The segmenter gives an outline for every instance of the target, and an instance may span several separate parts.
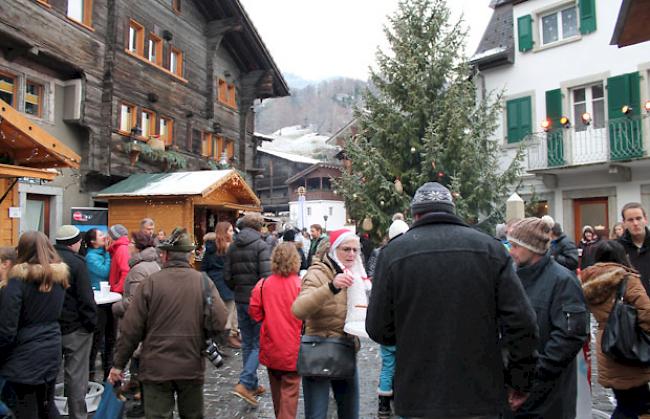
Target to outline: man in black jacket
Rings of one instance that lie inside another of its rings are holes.
[[[578,267],[578,261],[579,259],[578,250],[574,242],[571,241],[563,232],[561,224],[555,223],[551,230],[552,241],[551,242],[551,254],[554,260],[571,271],[575,272]]]
[[[500,242],[470,227],[454,214],[455,209],[450,192],[440,184],[431,181],[418,189],[410,206],[416,221],[407,232],[392,241],[381,251],[375,272],[366,322],[366,330],[372,339],[383,345],[396,345],[396,368],[393,385],[396,415],[412,417],[432,417],[479,418],[496,417],[503,412],[507,390],[512,404],[517,406],[529,390],[535,365],[535,351],[538,335],[534,312],[514,271],[512,261]]]
[[[645,210],[639,203],[633,202],[624,205],[622,211],[622,218],[626,231],[619,241],[623,246],[632,265],[641,274],[641,280],[648,294],[650,294],[650,232],[647,227],[648,223]]]
[[[508,239],[512,246],[511,254],[518,267],[517,273],[536,312],[540,336],[538,351],[539,355],[534,377],[534,384],[529,397],[518,411],[513,412],[516,418],[537,418],[574,419],[576,414],[577,380],[577,356],[588,336],[588,314],[584,297],[580,283],[573,273],[553,260],[548,251],[550,229],[548,224],[535,216],[521,220],[514,224],[508,235]]]
[[[249,301],[252,290],[259,280],[271,274],[271,253],[270,248],[262,238],[260,233],[264,220],[260,214],[247,214],[237,222],[242,227],[227,252],[227,258],[224,268],[224,280],[229,287],[234,290],[237,309],[239,327],[241,332],[243,357],[243,368],[240,374],[239,382],[235,387],[232,393],[252,405],[257,407],[257,401],[256,397],[264,393],[265,389],[258,383],[257,371],[258,365],[260,324],[252,320],[248,313]]]
[[[65,375],[64,381],[68,404],[69,417],[75,419],[80,418],[87,419],[87,414],[85,399],[87,389],[89,373],[89,360],[95,326],[97,319],[94,297],[84,258],[78,254],[81,242],[81,235],[79,230],[71,225],[63,225],[57,230],[55,248],[63,262],[69,266],[69,287],[66,291],[63,307],[59,321],[61,328]]]

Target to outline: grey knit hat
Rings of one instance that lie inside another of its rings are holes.
[[[112,226],[109,229],[108,233],[112,240],[116,240],[124,236],[128,236],[128,231],[126,227],[120,224],[116,224]]]
[[[80,230],[76,227],[72,225],[62,225],[57,229],[55,239],[57,244],[69,246],[73,245],[81,240],[81,235]]]
[[[507,237],[508,241],[525,248],[537,254],[545,254],[548,249],[550,240],[550,235],[551,228],[546,221],[536,217],[528,217],[517,222],[511,227],[510,232]]]
[[[442,185],[436,182],[427,182],[418,188],[411,202],[411,210],[413,215],[431,212],[443,212],[454,213],[455,208],[450,191]]]

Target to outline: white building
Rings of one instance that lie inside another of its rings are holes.
[[[563,225],[567,235],[575,237],[583,225],[602,225],[609,228],[620,219],[621,206],[631,201],[639,201],[650,211],[650,161],[648,157],[650,142],[649,102],[650,96],[650,43],[646,42],[620,49],[610,44],[622,0],[492,0],[493,15],[473,60],[478,69],[477,82],[481,96],[504,90],[504,112],[494,139],[502,144],[505,165],[509,163],[522,143],[526,149],[524,187],[524,198],[534,191],[550,215]]]

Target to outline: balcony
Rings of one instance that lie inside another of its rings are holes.
[[[644,132],[650,132],[648,115],[625,117],[608,121],[601,127],[582,125],[579,121],[580,127],[562,128],[547,132],[530,133],[525,139],[528,153],[528,171],[534,171],[599,163],[624,161],[647,156],[643,139]]]

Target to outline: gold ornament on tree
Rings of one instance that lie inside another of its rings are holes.
[[[368,216],[363,220],[362,224],[362,228],[366,231],[371,231],[373,227],[372,219]]]
[[[398,177],[394,182],[396,192],[400,195],[403,191],[403,186],[401,181]]]

